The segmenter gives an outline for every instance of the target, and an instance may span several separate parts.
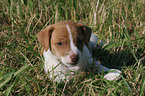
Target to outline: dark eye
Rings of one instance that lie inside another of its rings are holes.
[[[64,44],[62,42],[58,42],[57,44],[58,46],[62,46]]]
[[[84,41],[78,38],[77,40],[77,44],[80,44]]]

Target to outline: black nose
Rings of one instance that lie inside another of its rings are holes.
[[[70,57],[72,62],[75,63],[79,60],[79,55],[71,55]]]

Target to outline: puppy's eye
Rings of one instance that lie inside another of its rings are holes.
[[[58,42],[57,44],[58,46],[62,46],[64,44],[62,42]]]

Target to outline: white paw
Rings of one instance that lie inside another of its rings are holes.
[[[109,70],[107,74],[104,75],[104,78],[109,81],[116,80],[118,80],[120,77],[121,71],[120,71],[116,69],[113,69]]]

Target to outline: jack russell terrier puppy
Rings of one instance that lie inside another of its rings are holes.
[[[96,61],[93,60],[91,53],[92,53],[92,49],[94,49],[96,44],[98,44],[98,39],[96,35],[92,33],[92,29],[82,24],[77,22],[67,21],[63,21],[52,25],[47,26],[46,28],[37,34],[38,39],[41,44],[44,51],[43,53],[45,61],[45,72],[48,73],[49,73],[50,78],[55,80],[56,81],[60,82],[61,81],[70,79],[71,76],[70,75],[81,70],[84,70],[89,67],[92,66],[100,73],[108,71],[110,73],[105,74],[104,77],[105,79],[110,81],[112,80],[116,80],[119,78],[121,71],[114,69],[110,69],[100,64]],[[102,46],[103,44],[102,40],[99,45]]]

